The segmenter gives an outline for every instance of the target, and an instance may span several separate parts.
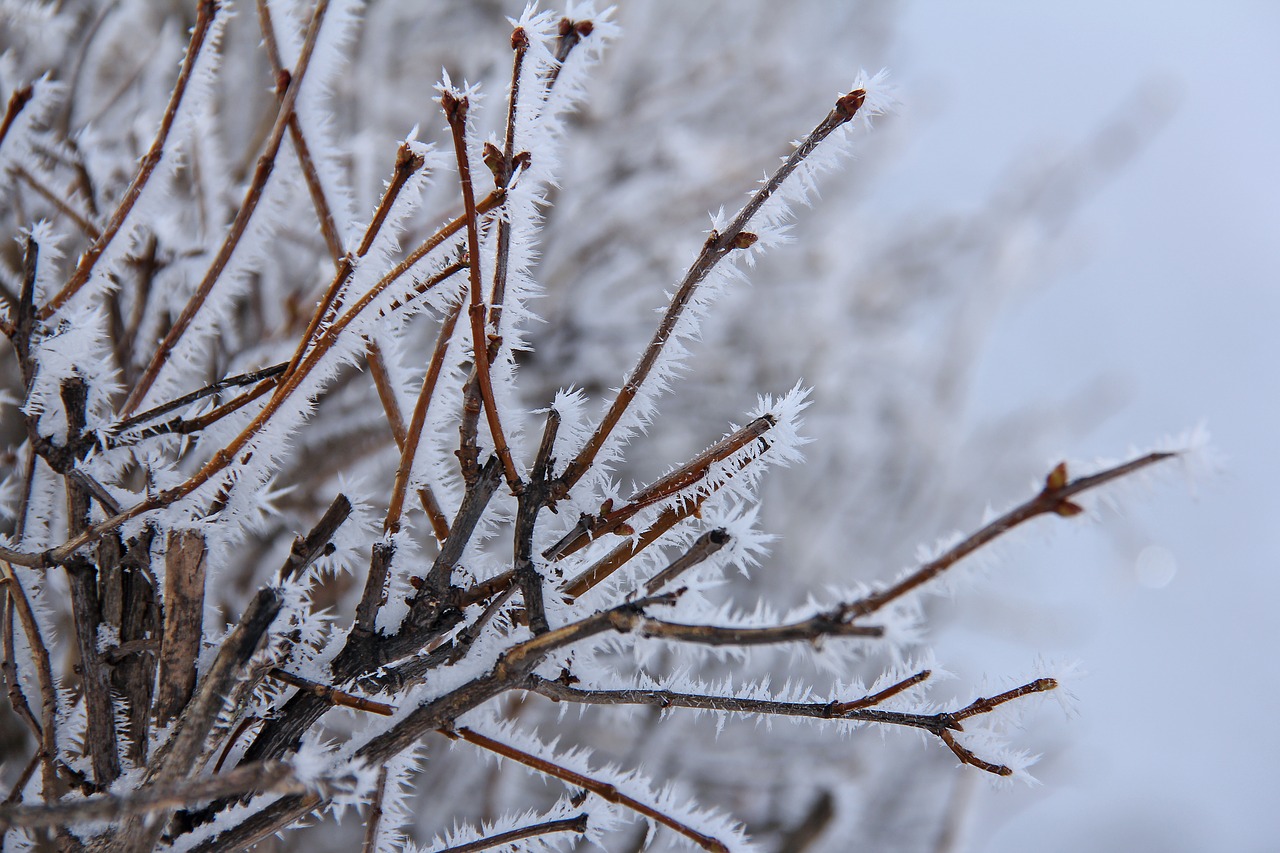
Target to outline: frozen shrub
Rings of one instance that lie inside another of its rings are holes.
[[[1033,760],[1001,739],[996,726],[1011,708],[1059,686],[1052,672],[964,704],[937,706],[923,695],[934,669],[921,645],[921,593],[957,563],[1033,517],[1083,513],[1078,496],[1175,454],[1159,450],[1075,479],[1059,464],[1027,500],[948,543],[891,582],[814,590],[806,601],[783,601],[766,579],[759,605],[742,610],[723,594],[725,579],[748,568],[771,577],[757,495],[767,468],[801,464],[808,390],[791,378],[684,459],[657,459],[645,430],[680,430],[680,373],[715,357],[698,336],[757,259],[787,241],[794,206],[808,204],[824,174],[843,167],[885,103],[882,75],[858,77],[733,214],[717,214],[631,367],[607,393],[575,343],[587,323],[630,327],[648,315],[626,300],[560,301],[549,333],[533,325],[539,253],[571,115],[584,96],[586,75],[615,33],[610,14],[572,8],[564,17],[529,8],[512,26],[509,88],[482,109],[480,88],[443,80],[435,91],[447,134],[436,146],[411,133],[394,149],[380,196],[366,205],[368,152],[351,153],[335,117],[371,91],[342,88],[369,75],[355,0],[261,1],[236,31],[227,4],[199,0],[184,54],[175,52],[175,9],[139,2],[48,5],[7,0],[0,7],[8,32],[0,79],[9,98],[0,131],[0,213],[14,238],[0,267],[1,325],[13,348],[4,382],[3,672],[12,714],[25,727],[28,757],[16,760],[0,822],[8,848],[234,850],[356,805],[365,817],[365,848],[466,849],[648,843],[648,833],[717,851],[753,847],[736,810],[706,805],[710,770],[683,715],[804,722],[822,740],[874,726],[916,729],[972,771],[1015,777]],[[781,795],[769,777],[805,773],[800,764],[750,778],[732,767],[745,819]],[[556,795],[516,783],[525,810],[497,815],[494,780],[526,774],[557,780]],[[810,815],[786,836],[791,850],[808,845],[831,816],[831,796],[787,809]],[[601,705],[652,709],[631,733],[590,723]],[[678,732],[659,773],[642,766],[657,730]],[[249,94],[263,78],[275,83],[269,105]],[[555,712],[589,709],[577,725]]]

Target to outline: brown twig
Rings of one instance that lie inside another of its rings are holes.
[[[410,424],[400,441],[401,455],[384,524],[384,532],[391,533],[398,531],[405,496],[430,405],[442,369],[449,344],[462,306],[460,301],[446,315],[439,330],[433,352],[416,401]],[[430,489],[425,487],[430,499],[424,499],[424,505],[433,505],[437,510],[434,514],[428,508],[428,515],[439,542],[448,536],[448,526]]]
[[[293,674],[277,667],[270,670],[268,674],[272,678],[311,693],[331,705],[341,706],[385,716],[392,716],[396,710],[393,706],[312,681]]]
[[[128,416],[139,406],[175,347],[192,323],[221,277],[261,200],[285,134],[328,7],[329,0],[317,0],[307,31],[297,65],[289,79],[286,91],[281,98],[277,117],[264,151],[258,160],[250,184],[218,251],[197,288],[157,348],[150,362],[121,408],[121,414]]]
[[[333,261],[337,265],[345,253],[325,192],[296,112],[290,110],[287,118],[289,135],[320,224],[322,234]],[[290,75],[284,68],[268,3],[264,0],[258,0],[256,7],[260,26],[271,72],[277,80],[276,92],[278,99],[283,100]]]
[[[345,495],[339,494],[334,500],[312,530],[304,537],[295,537],[290,553],[279,573],[280,581],[285,581],[298,578],[318,558],[333,552],[332,540],[337,531],[350,515],[352,508],[350,501]]]
[[[985,761],[956,741],[953,732],[963,731],[962,720],[992,711],[999,706],[1022,697],[1057,688],[1057,682],[1050,678],[1043,678],[988,699],[980,699],[960,711],[934,714],[920,714],[879,710],[874,706],[924,680],[928,673],[919,673],[864,699],[847,702],[812,703],[765,700],[731,696],[712,696],[657,689],[626,689],[620,690],[584,689],[532,675],[526,679],[526,689],[557,701],[569,701],[582,704],[618,705],[649,705],[661,708],[680,707],[737,714],[837,719],[922,729],[938,737],[965,763],[996,775],[1005,776],[1012,775],[1013,769]]]
[[[706,850],[729,853],[729,848],[717,839],[699,832],[668,814],[617,790],[612,784],[600,781],[486,736],[466,727],[462,727],[445,733],[526,766],[540,773],[589,791],[607,801],[627,808],[645,817],[661,823],[687,838]]]
[[[104,794],[83,799],[33,805],[8,804],[0,805],[0,830],[16,827],[32,828],[69,826],[92,822],[112,822],[128,816],[137,816],[192,806],[208,800],[245,793],[295,793],[307,790],[306,786],[297,779],[291,767],[281,762],[265,762],[242,765],[225,773],[204,777],[178,779],[166,784],[120,794]]]
[[[513,30],[511,41],[514,54],[511,81],[508,96],[508,109],[503,149],[498,157],[489,157],[489,164],[494,174],[496,186],[505,190],[509,188],[516,164],[515,131],[520,91],[520,78],[529,44],[528,35],[521,26]],[[504,306],[510,255],[512,224],[508,216],[500,216],[497,223],[494,276],[492,285],[488,323],[496,334],[500,333],[502,313]],[[498,350],[494,345],[488,355],[490,363],[496,358]]]
[[[577,525],[556,543],[542,553],[547,559],[558,559],[572,553],[588,544],[592,539],[610,532],[619,532],[627,536],[634,532],[625,526],[626,521],[643,509],[671,497],[703,480],[715,464],[723,461],[767,433],[777,423],[771,415],[764,415],[722,439],[674,471],[633,495],[623,507],[614,510],[611,500],[606,503],[595,516],[584,516]]]
[[[571,818],[549,821],[517,828],[470,842],[443,849],[436,853],[473,853],[535,837],[562,832],[581,834],[585,832],[588,824],[588,815],[584,813]]]
[[[649,595],[656,594],[666,585],[690,569],[706,560],[724,547],[732,538],[724,528],[716,528],[701,535],[686,551],[647,581],[642,589]]]
[[[715,231],[710,235],[673,296],[658,328],[643,354],[589,440],[562,475],[562,487],[566,492],[590,469],[597,455],[647,380],[699,286],[722,259],[735,250],[749,247],[754,241],[754,235],[745,230],[753,217],[804,160],[831,134],[854,117],[863,104],[866,93],[859,88],[841,97],[835,107],[793,151],[779,168],[752,197],[723,231]]]
[[[486,312],[480,276],[479,221],[472,181],[466,138],[467,115],[469,107],[468,99],[445,91],[439,98],[451,129],[465,211],[470,275],[470,301],[468,312],[471,328],[475,371],[486,417],[496,454],[502,462],[508,485],[516,495],[524,488],[513,461],[502,428],[493,390],[489,359],[489,341],[486,331]]]
[[[378,853],[378,835],[383,813],[383,802],[387,783],[388,771],[384,765],[379,771],[375,789],[370,799],[369,812],[366,818],[366,824],[362,847],[362,853]]]
[[[645,549],[656,542],[679,523],[699,513],[705,498],[697,498],[681,505],[666,508],[651,525],[636,536],[627,538],[606,555],[565,583],[564,590],[566,595],[576,598],[598,585]]]
[[[9,577],[0,580],[4,587],[0,589],[0,639],[3,649],[3,658],[0,662],[0,671],[3,675],[11,707],[17,716],[29,726],[38,743],[44,741],[40,723],[36,718],[22,690],[14,644],[14,630],[13,619],[15,608],[14,600],[8,595]]]
[[[520,587],[524,601],[526,619],[534,634],[543,634],[549,630],[544,601],[543,578],[535,563],[533,542],[538,516],[544,507],[555,508],[552,496],[554,459],[552,455],[561,420],[560,413],[553,408],[548,411],[543,433],[535,459],[530,482],[519,497],[514,532],[514,581]]]
[[[341,310],[341,294],[355,270],[357,259],[365,257],[381,229],[397,197],[412,175],[424,166],[425,160],[421,155],[414,153],[408,144],[402,144],[398,149],[392,178],[385,189],[372,219],[365,232],[355,257],[344,256],[339,260],[335,274],[314,312],[287,369],[286,374],[293,373],[326,320]],[[387,393],[380,388],[380,393]]]
[[[180,105],[186,92],[194,66],[206,44],[210,29],[221,8],[220,0],[201,0],[197,5],[195,22],[178,77],[165,109],[158,132],[148,151],[139,164],[138,170],[106,225],[99,236],[81,257],[73,274],[64,286],[39,312],[40,319],[47,320],[87,283],[94,268],[106,249],[118,234],[161,160]]]
[[[97,240],[101,235],[100,229],[85,215],[76,210],[60,195],[47,187],[28,171],[24,168],[18,167],[12,171],[16,176],[22,180],[57,210],[72,221],[90,240]]]
[[[13,91],[7,103],[5,114],[0,121],[0,145],[2,145],[10,130],[20,114],[33,97],[35,89],[29,84],[24,84]]]
[[[42,636],[34,613],[21,583],[11,565],[6,562],[0,562],[4,569],[7,596],[19,619],[35,669],[41,701],[39,752],[42,764],[42,794],[46,801],[56,799],[61,793],[56,766],[58,760],[57,731],[58,708],[56,688],[48,649]]]
[[[1076,495],[1105,484],[1177,455],[1171,452],[1155,452],[1076,480],[1069,482],[1066,464],[1061,462],[1047,477],[1044,488],[1037,495],[987,524],[949,549],[939,557],[924,564],[901,580],[882,590],[839,608],[836,617],[844,621],[852,620],[875,612],[940,575],[965,557],[1022,524],[1038,516],[1049,514],[1070,517],[1080,514],[1084,510],[1070,499]]]
[[[238,387],[263,382],[277,377],[284,373],[287,363],[280,363],[269,367],[225,378],[119,422],[108,429],[111,434],[118,435],[132,428],[232,387]]]

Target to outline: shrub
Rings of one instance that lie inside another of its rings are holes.
[[[29,756],[0,815],[9,845],[73,848],[234,850],[354,805],[364,810],[367,850],[404,844],[416,792],[431,798],[435,850],[592,842],[618,850],[634,820],[706,849],[746,849],[752,843],[730,811],[699,806],[711,769],[679,714],[813,721],[821,738],[875,726],[919,730],[972,770],[1011,777],[1031,761],[983,724],[1058,683],[1051,674],[945,708],[921,698],[933,668],[919,642],[922,591],[961,560],[1034,517],[1079,515],[1078,496],[1175,454],[1156,451],[1078,478],[1058,464],[1031,496],[887,583],[814,591],[810,600],[738,609],[723,595],[725,578],[762,562],[769,539],[757,526],[757,494],[766,469],[799,463],[808,391],[800,384],[759,402],[718,439],[657,475],[647,428],[671,429],[680,372],[707,359],[698,334],[756,259],[787,240],[792,205],[807,202],[821,174],[840,165],[885,104],[882,76],[859,77],[733,215],[717,214],[634,365],[610,393],[540,357],[537,339],[571,349],[579,329],[534,333],[535,272],[566,133],[588,70],[615,29],[607,14],[527,12],[513,25],[508,95],[484,117],[477,87],[440,83],[437,97],[449,133],[438,147],[405,137],[367,222],[360,217],[360,168],[335,130],[345,63],[357,38],[358,2],[257,3],[261,53],[276,88],[261,128],[244,80],[256,71],[223,3],[200,0],[177,77],[167,73],[168,39],[138,64],[125,61],[151,23],[144,3],[104,9],[5,4],[34,38],[1,70],[10,98],[0,131],[0,214],[19,232],[4,278],[4,332],[13,346],[5,411],[7,540],[2,546],[4,675],[12,712],[26,727]],[[502,776],[528,772],[559,781],[561,797],[520,786],[529,811],[498,816],[481,804],[497,783],[477,777],[477,755],[500,756]],[[557,723],[547,709],[635,706],[662,712],[631,732]],[[690,754],[656,779],[640,769],[660,726]],[[829,794],[786,837],[791,850],[807,845],[831,816]],[[762,812],[748,795],[774,789],[764,780],[739,779],[747,818]],[[851,675],[891,658],[866,684]],[[634,323],[634,307],[621,299],[612,309]],[[798,660],[813,676],[788,675]]]

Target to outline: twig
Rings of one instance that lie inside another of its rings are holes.
[[[42,764],[42,795],[47,800],[56,799],[60,794],[56,765],[58,757],[57,744],[57,730],[58,708],[56,688],[48,649],[42,636],[34,613],[16,572],[7,562],[0,562],[4,570],[7,595],[21,623],[31,657],[34,664],[41,698],[40,736],[40,753]]]
[[[38,747],[14,783],[9,794],[5,800],[5,804],[17,803],[21,801],[24,790],[36,770],[40,766],[42,759],[41,751]],[[4,844],[3,831],[0,831],[0,850]]]
[[[86,711],[86,743],[92,763],[94,782],[103,787],[111,785],[121,772],[114,704],[109,683],[107,669],[99,651],[99,629],[104,624],[102,616],[98,566],[78,555],[63,565],[68,582]],[[66,449],[78,447],[86,423],[88,386],[81,378],[75,377],[64,380],[61,387],[61,396],[66,416]],[[71,533],[79,533],[89,524],[89,493],[68,476],[65,481],[68,526]],[[69,456],[58,465],[74,465],[74,456]],[[44,456],[51,461],[52,453]]]
[[[279,571],[281,582],[298,578],[318,558],[333,552],[332,540],[337,531],[350,515],[352,508],[350,501],[345,495],[339,494],[334,500],[312,530],[304,537],[295,537],[289,556]]]
[[[748,247],[755,242],[755,235],[744,230],[756,213],[808,156],[833,132],[853,118],[864,103],[866,91],[857,89],[841,97],[835,107],[795,149],[774,174],[752,197],[723,232],[715,231],[710,235],[676,291],[653,338],[589,440],[562,475],[562,487],[567,492],[589,470],[597,455],[649,376],[700,284],[725,256],[736,250]]]
[[[152,420],[177,409],[183,408],[201,399],[218,393],[228,388],[249,385],[276,378],[285,371],[288,363],[281,363],[265,368],[229,377],[219,380],[168,402],[126,419],[110,427],[108,431],[113,435],[118,435],[134,427]]]
[[[926,714],[886,711],[871,707],[927,678],[927,674],[917,674],[872,696],[849,702],[812,703],[763,700],[742,697],[701,695],[668,690],[625,689],[621,690],[583,689],[533,675],[526,678],[526,688],[556,701],[569,701],[582,704],[620,705],[647,705],[661,708],[681,707],[737,714],[837,719],[922,729],[940,738],[964,763],[1000,776],[1012,775],[1013,769],[985,761],[956,741],[953,732],[963,730],[961,722],[969,717],[990,712],[999,706],[1024,696],[1055,689],[1058,683],[1052,678],[1043,678],[988,699],[980,699],[961,711]]]
[[[534,824],[510,830],[470,842],[436,851],[436,853],[474,853],[534,837],[561,832],[585,833],[588,823],[588,815],[584,812],[574,817]]]
[[[197,288],[159,345],[146,369],[121,408],[121,414],[128,416],[139,406],[175,347],[204,305],[215,284],[219,281],[261,200],[285,134],[308,66],[329,4],[329,0],[317,0],[307,31],[297,65],[290,77],[286,91],[281,99],[277,117],[263,154],[258,159],[251,182],[218,251]]]
[[[383,766],[379,771],[375,788],[370,800],[369,812],[366,818],[366,826],[362,846],[362,853],[378,853],[378,834],[383,814],[383,802],[386,788],[388,772],[387,767]]]
[[[401,455],[384,525],[384,532],[393,533],[399,530],[404,500],[431,401],[442,369],[449,344],[461,310],[461,301],[446,314],[439,330],[433,352],[416,401],[409,426],[400,441]],[[439,541],[444,541],[448,534],[448,527],[429,488],[425,487],[430,498],[424,498],[424,505],[433,505],[438,512],[432,513],[428,508],[428,516]]]
[[[689,839],[704,849],[724,853],[729,853],[729,848],[717,839],[699,832],[668,814],[619,791],[612,784],[600,781],[486,736],[466,727],[444,733],[450,734],[489,751],[531,768],[536,771],[589,791],[607,801],[627,808],[647,818],[657,821]]]
[[[488,159],[488,164],[493,172],[496,186],[505,190],[509,188],[516,164],[515,147],[515,131],[520,91],[520,78],[529,43],[527,34],[522,27],[516,27],[512,32],[511,43],[514,54],[511,81],[508,97],[508,109],[503,149],[500,153],[486,149],[486,155],[499,154]],[[500,216],[497,223],[494,276],[491,294],[488,324],[499,335],[504,304],[510,255],[512,226],[509,216]],[[496,357],[498,348],[494,345],[488,355],[491,363]]]
[[[594,538],[607,533],[619,531],[626,535],[632,533],[624,523],[642,509],[671,497],[705,478],[714,464],[721,462],[767,433],[777,423],[771,415],[764,415],[722,439],[675,470],[637,493],[621,508],[613,509],[611,501],[607,502],[594,517],[586,516],[559,541],[543,552],[543,556],[549,559],[557,559],[572,553],[585,545]]]
[[[567,582],[564,587],[565,594],[572,597],[579,597],[606,579],[646,548],[653,544],[678,524],[699,512],[705,498],[696,498],[681,505],[666,508],[651,525],[636,536],[627,538],[606,555]]]
[[[479,224],[466,141],[466,126],[469,103],[466,97],[459,98],[447,91],[441,94],[440,101],[450,125],[458,167],[466,220],[470,277],[470,302],[468,310],[471,328],[475,369],[487,421],[497,456],[502,462],[508,484],[514,494],[519,494],[524,486],[515,468],[502,428],[493,390],[489,361],[489,340],[486,334],[486,312],[480,276]]]
[[[13,91],[7,103],[5,114],[0,121],[0,145],[2,145],[16,119],[34,95],[34,88],[29,84],[24,84]]]
[[[543,579],[534,561],[533,541],[538,515],[551,499],[553,459],[552,454],[561,420],[559,412],[552,408],[547,414],[543,434],[535,460],[531,482],[519,497],[515,527],[514,579],[521,589],[528,623],[535,635],[549,631],[543,596]]]
[[[723,548],[732,538],[724,528],[717,528],[703,534],[681,555],[647,581],[643,588],[645,593],[651,595],[657,593],[667,584],[685,572],[709,558]]]
[[[290,110],[288,116],[288,132],[319,221],[322,234],[335,265],[339,263],[345,252],[327,199],[299,119],[295,111]],[[261,30],[271,72],[278,82],[276,89],[277,97],[283,99],[290,75],[284,68],[267,0],[258,0],[256,6]]]
[[[47,320],[87,283],[94,268],[106,249],[118,234],[161,160],[180,105],[186,92],[195,64],[205,46],[210,29],[221,8],[220,0],[201,0],[197,5],[195,22],[178,77],[165,109],[158,132],[148,151],[139,164],[138,170],[101,234],[84,253],[67,283],[39,312],[40,319]]]
[[[346,255],[340,259],[334,276],[312,315],[286,370],[286,374],[293,374],[327,318],[341,310],[341,293],[355,271],[357,260],[366,256],[401,190],[412,175],[425,164],[424,157],[413,152],[407,144],[402,144],[398,149],[392,178],[385,189],[374,215],[366,230],[355,256]]]
[[[38,743],[43,741],[43,735],[40,724],[32,711],[22,690],[15,651],[13,618],[15,609],[14,601],[7,593],[9,578],[0,579],[4,586],[0,591],[0,641],[3,645],[3,659],[0,663],[0,670],[3,674],[10,704],[15,714],[29,726]]]
[[[395,545],[391,541],[376,542],[371,549],[370,565],[362,595],[357,605],[352,633],[358,636],[371,637],[374,633],[377,614],[385,600],[385,591],[391,562],[395,552]]]
[[[396,710],[393,706],[312,681],[293,674],[277,667],[270,670],[268,674],[272,678],[311,693],[330,704],[387,716],[393,715]]]
[[[68,826],[91,822],[109,822],[125,817],[189,807],[205,801],[245,793],[298,793],[306,790],[306,786],[297,779],[291,767],[281,762],[265,762],[242,765],[221,775],[179,779],[167,784],[120,794],[99,795],[83,799],[32,805],[8,804],[0,805],[0,830],[16,827],[30,828]]]
[[[101,232],[95,224],[85,215],[75,210],[66,200],[43,184],[25,168],[18,167],[12,171],[16,176],[22,180],[57,210],[71,220],[91,240],[96,240],[101,236]]]
[[[933,579],[970,554],[1018,526],[1040,515],[1053,514],[1071,518],[1084,510],[1070,499],[1076,495],[1105,484],[1177,455],[1171,452],[1155,452],[1074,481],[1069,481],[1066,463],[1061,463],[1047,476],[1044,487],[1037,495],[987,524],[933,560],[926,563],[895,584],[852,603],[841,606],[833,616],[841,620],[849,621],[875,612]]]

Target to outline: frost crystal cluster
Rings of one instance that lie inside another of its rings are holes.
[[[622,238],[542,258],[558,206],[611,205],[607,187],[583,201],[566,147],[580,124],[588,74],[616,33],[609,10],[526,11],[512,22],[505,89],[440,81],[430,113],[404,110],[394,120],[443,130],[381,146],[337,128],[408,102],[423,72],[377,46],[425,4],[297,0],[91,3],[0,0],[4,113],[0,129],[0,215],[10,236],[0,257],[0,328],[10,343],[3,380],[3,540],[0,545],[3,676],[18,745],[5,754],[8,797],[0,812],[4,849],[235,851],[278,834],[301,849],[441,850],[695,847],[746,851],[767,837],[797,851],[815,842],[832,818],[831,798],[793,803],[775,782],[807,774],[762,744],[858,739],[868,727],[922,732],[908,749],[958,758],[957,772],[1018,776],[1032,759],[998,737],[998,720],[1058,684],[1054,672],[955,704],[925,697],[935,669],[922,645],[922,594],[958,562],[1028,519],[1080,514],[1079,495],[1173,454],[1156,452],[1075,480],[1061,464],[1022,502],[887,582],[819,587],[794,602],[770,593],[806,574],[768,559],[758,496],[767,469],[801,463],[810,392],[792,376],[713,433],[681,397],[685,375],[746,360],[707,332],[757,261],[787,242],[795,208],[810,203],[822,178],[843,168],[887,102],[881,75],[859,77],[824,109],[732,214],[721,211],[700,244],[656,241],[643,249],[667,262],[691,245],[673,281]],[[684,432],[706,449],[667,457],[657,437]],[[632,328],[647,323],[647,344],[621,332],[598,360],[599,328]],[[628,296],[587,294],[595,262]],[[575,266],[576,289],[542,288],[541,275]],[[401,97],[378,97],[377,73],[399,82]],[[305,828],[344,820],[335,843]],[[838,526],[849,509],[830,501],[821,522]],[[739,719],[789,724],[741,732]],[[655,318],[634,300],[662,298]],[[728,725],[722,746],[700,741]],[[742,589],[766,600],[742,607]],[[631,367],[602,379],[617,358]]]

